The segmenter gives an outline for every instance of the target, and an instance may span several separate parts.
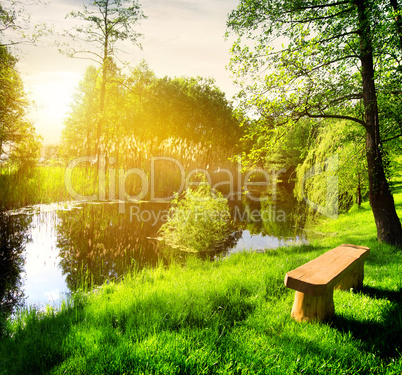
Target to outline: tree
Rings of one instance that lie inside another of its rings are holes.
[[[238,141],[240,133],[239,123],[234,116],[232,104],[226,99],[225,95],[215,84],[214,79],[189,77],[173,78],[165,77],[155,80],[148,90],[148,100],[144,103],[147,113],[151,114],[152,119],[150,123],[152,136],[156,135],[161,138],[167,138],[173,136],[197,142],[201,142],[206,145],[220,145],[229,149]]]
[[[75,155],[84,154],[89,156],[95,154],[96,133],[95,135],[96,125],[96,119],[99,107],[99,86],[98,84],[99,72],[95,67],[91,66],[86,69],[83,80],[80,82],[71,104],[71,110],[65,121],[65,126],[62,133],[63,154],[68,155]]]
[[[239,121],[235,118],[232,105],[226,98],[224,93],[216,86],[213,80],[200,78],[157,78],[143,62],[133,70],[130,76],[123,75],[117,67],[109,70],[109,78],[106,86],[105,107],[103,114],[104,123],[102,140],[99,144],[103,155],[115,156],[118,164],[121,154],[135,154],[138,144],[130,150],[130,139],[134,138],[140,142],[151,142],[156,148],[162,141],[172,138],[180,139],[217,148],[233,149],[239,137]],[[65,128],[63,132],[63,142],[66,154],[73,155],[84,154],[89,156],[94,149],[97,137],[95,120],[98,108],[102,77],[101,70],[89,66],[75,96],[71,111],[65,122]]]
[[[396,93],[400,92],[401,73],[400,62],[402,57],[398,34],[400,24],[390,0],[344,0],[320,1],[285,0],[278,2],[268,2],[257,0],[242,0],[239,7],[229,15],[228,27],[239,36],[232,49],[231,69],[243,85],[242,97],[244,106],[253,106],[261,116],[271,117],[276,127],[293,128],[302,117],[340,119],[353,121],[360,125],[366,139],[366,151],[369,185],[369,198],[377,228],[378,240],[402,247],[402,230],[384,170],[378,96],[391,93],[379,92],[381,88],[397,85]],[[242,37],[255,40],[255,48],[250,47],[250,43],[242,44]],[[278,47],[278,38],[284,43]],[[380,86],[379,78],[386,80]],[[247,85],[246,78],[251,79],[251,83]]]
[[[71,12],[68,16],[75,18],[87,23],[87,27],[78,26],[72,31],[66,34],[72,38],[74,42],[83,41],[85,45],[81,48],[71,47],[60,51],[67,54],[71,57],[83,58],[93,60],[101,66],[102,75],[99,102],[99,113],[97,121],[96,134],[96,153],[99,162],[100,146],[103,130],[106,89],[109,71],[114,68],[113,57],[116,58],[119,50],[117,46],[118,42],[128,40],[137,45],[140,34],[136,32],[132,27],[145,17],[137,0],[90,0],[83,5],[83,11]]]
[[[329,155],[335,155],[337,186],[337,196],[332,198],[339,202],[339,209],[343,210],[347,210],[355,203],[360,207],[362,198],[367,196],[368,185],[367,176],[367,165],[365,160],[364,143],[364,137],[359,129],[359,125],[352,122],[339,120],[325,120],[325,123],[318,127],[312,141],[313,145],[309,147],[303,161],[298,164],[296,171],[297,176],[295,192],[300,200],[306,198],[308,199],[319,207],[325,207],[328,203],[330,193],[327,189],[327,183],[334,171],[324,167]],[[320,173],[307,178],[312,168],[317,170],[320,169]]]
[[[29,104],[24,90],[22,81],[18,72],[15,67],[17,60],[11,55],[6,47],[0,45],[0,160],[5,159],[13,163],[22,171],[29,169],[35,164],[40,154],[40,137],[35,133],[35,129],[30,121],[26,119],[26,111]]]

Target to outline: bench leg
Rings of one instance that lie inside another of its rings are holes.
[[[330,319],[334,314],[333,289],[331,288],[325,295],[319,296],[311,296],[298,291],[296,291],[295,298],[291,314],[292,318],[299,322],[305,321],[307,322],[320,321],[324,321]]]
[[[361,290],[363,286],[364,272],[364,263],[365,262],[361,261],[347,274],[343,277],[339,283],[335,286],[335,289],[344,290],[349,290],[352,288],[356,290]]]

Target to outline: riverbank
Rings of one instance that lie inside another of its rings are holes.
[[[57,312],[49,308],[46,312],[23,311],[8,329],[8,335],[0,340],[0,373],[71,374],[213,374],[292,374],[296,373],[321,374],[400,374],[402,370],[402,250],[377,243],[375,225],[369,205],[365,202],[361,209],[354,209],[335,220],[324,220],[310,231],[311,244],[268,251],[264,253],[244,252],[213,263],[190,259],[185,267],[174,265],[167,269],[161,266],[153,270],[143,270],[128,276],[121,283],[109,283],[93,292],[77,294]],[[325,324],[298,324],[289,317],[295,292],[284,287],[283,281],[286,272],[316,257],[325,251],[343,243],[350,243],[371,247],[371,253],[365,263],[364,290],[360,293],[336,291],[334,295],[336,314],[332,321]],[[395,199],[400,218],[402,215],[402,191],[400,186],[394,185]]]

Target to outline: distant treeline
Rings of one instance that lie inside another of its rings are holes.
[[[132,70],[130,75],[123,74],[110,59],[108,69],[104,107],[100,107],[101,70],[90,66],[81,81],[65,123],[62,139],[61,154],[69,159],[81,156],[102,155],[108,159],[113,157],[115,167],[133,168],[140,167],[152,156],[168,156],[179,158],[182,165],[204,168],[217,160],[224,160],[235,154],[240,135],[239,120],[235,117],[232,105],[226,98],[224,93],[217,88],[212,79],[194,78],[157,78],[144,62]]]

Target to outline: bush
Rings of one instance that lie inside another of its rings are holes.
[[[168,246],[184,251],[191,252],[196,252],[214,250],[218,245],[226,240],[231,231],[231,226],[230,213],[227,199],[222,196],[222,194],[212,189],[208,183],[202,181],[195,190],[188,188],[181,200],[177,194],[172,203],[172,207],[167,221],[160,229],[159,234]]]

